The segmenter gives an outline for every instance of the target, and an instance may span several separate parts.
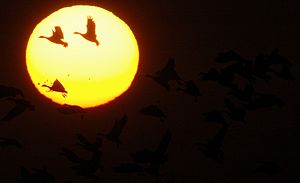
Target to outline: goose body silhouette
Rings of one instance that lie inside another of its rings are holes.
[[[63,85],[56,79],[53,84],[54,85],[50,86],[43,84],[42,87],[46,87],[50,89],[50,91],[53,91],[62,93],[62,96],[65,97],[66,97],[67,92],[68,93],[65,89]]]
[[[87,19],[87,29],[86,33],[74,32],[74,34],[78,34],[80,35],[87,40],[92,42],[96,43],[97,46],[99,46],[99,41],[97,39],[96,30],[96,26],[94,20],[93,21],[92,17],[88,16]]]
[[[215,160],[220,163],[224,162],[223,161],[224,155],[222,148],[226,134],[227,134],[228,128],[227,126],[223,126],[217,133],[213,138],[209,139],[207,143],[206,144],[200,143],[196,143],[198,150],[202,151],[205,155],[206,157],[210,159]]]
[[[68,45],[68,43],[63,41],[62,39],[64,39],[64,36],[62,30],[60,26],[55,26],[55,30],[52,30],[52,36],[48,37],[44,36],[40,36],[39,38],[43,38],[47,39],[52,42],[56,44],[60,44],[64,46],[65,47],[69,46]]]
[[[120,138],[120,136],[124,128],[126,123],[127,123],[127,115],[124,115],[120,120],[116,120],[114,125],[110,132],[109,132],[106,134],[100,133],[96,134],[99,136],[103,136],[108,140],[116,143],[118,148],[121,143],[122,145],[122,142]]]
[[[35,110],[35,106],[29,101],[24,99],[18,99],[9,97],[5,100],[11,101],[15,103],[15,106],[0,120],[4,121],[8,121],[13,119],[18,116],[24,112],[28,109],[28,110],[33,111]]]
[[[154,105],[149,105],[147,106],[146,106],[142,108],[141,108],[139,112],[144,115],[147,116],[151,116],[159,118],[161,122],[163,122],[167,116],[164,113],[158,106]]]
[[[19,95],[19,96],[24,97],[24,96],[23,92],[19,89],[14,87],[2,85],[0,85],[0,99],[8,97],[15,97]]]
[[[160,70],[156,72],[155,73],[154,75],[150,74],[147,74],[146,77],[153,79],[156,83],[162,86],[168,91],[170,91],[171,88],[169,82],[172,81],[177,81],[178,84],[180,84],[181,78],[177,73],[175,70],[175,59],[171,58],[170,57],[166,65]]]
[[[77,136],[78,142],[75,144],[78,146],[80,146],[87,151],[94,153],[92,152],[97,152],[100,150],[98,149],[102,147],[102,139],[97,137],[95,141],[96,142],[91,142],[85,137],[81,134],[77,133],[76,136]]]
[[[181,91],[189,95],[194,96],[194,101],[197,102],[198,100],[198,96],[202,95],[200,93],[200,91],[198,87],[193,80],[188,80],[190,81],[184,81],[184,86],[182,87],[178,87],[177,90]]]

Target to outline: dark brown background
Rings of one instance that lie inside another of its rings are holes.
[[[298,80],[291,82],[290,87],[286,82],[276,79],[271,80],[269,84],[260,81],[257,85],[259,90],[273,93],[281,97],[286,104],[282,109],[276,107],[252,112],[247,115],[246,124],[232,123],[224,143],[225,158],[222,165],[206,158],[202,152],[196,150],[195,142],[203,142],[217,132],[219,126],[204,123],[200,114],[214,108],[223,108],[223,96],[228,91],[214,83],[199,80],[198,72],[206,71],[214,65],[214,60],[218,53],[233,49],[246,58],[252,59],[259,53],[269,53],[275,48],[279,48],[281,54],[294,63],[292,71],[299,79],[300,33],[300,1],[294,0],[247,1],[229,0],[220,2],[215,0],[206,1],[192,0],[155,0],[151,1],[115,0],[111,1],[79,0],[75,1],[61,0],[42,1],[38,0],[11,0],[1,2],[1,26],[0,33],[1,47],[0,70],[0,83],[21,88],[27,97],[36,107],[36,111],[25,113],[10,122],[2,122],[0,129],[0,136],[18,139],[23,145],[23,149],[9,148],[0,149],[0,183],[14,183],[20,176],[20,166],[40,168],[44,165],[56,178],[57,182],[68,180],[87,183],[92,181],[74,176],[68,160],[59,154],[64,146],[79,152],[74,145],[76,141],[75,133],[79,132],[93,140],[97,132],[107,132],[112,126],[114,121],[126,113],[129,120],[122,135],[124,144],[117,148],[112,143],[105,141],[102,149],[105,172],[98,172],[103,182],[152,182],[153,178],[146,176],[117,174],[112,171],[112,167],[124,162],[130,162],[129,153],[146,148],[155,148],[168,127],[173,135],[169,150],[169,161],[162,166],[162,172],[165,177],[175,175],[179,182],[242,182],[296,182],[300,175],[299,162],[300,164],[299,85]],[[66,116],[57,112],[57,105],[42,97],[34,88],[26,71],[25,52],[27,41],[36,24],[54,11],[63,7],[78,4],[97,5],[113,12],[127,23],[135,34],[140,50],[140,64],[136,78],[131,87],[125,94],[109,104],[90,110],[82,121],[78,115]],[[152,73],[162,68],[170,56],[176,58],[176,69],[183,78],[195,80],[203,94],[198,103],[194,103],[193,98],[182,93],[173,91],[169,93],[149,79],[145,78],[145,74]],[[276,161],[285,169],[283,174],[272,176],[251,173],[258,161]],[[143,105],[158,103],[168,116],[165,126],[158,120],[140,115],[138,111]],[[11,103],[0,101],[0,115],[3,116],[9,109]]]

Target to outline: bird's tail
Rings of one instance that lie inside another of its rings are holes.
[[[95,41],[95,42],[98,47],[99,45],[100,44],[98,40]]]
[[[68,43],[67,42],[63,42],[63,45],[65,48],[68,47]]]

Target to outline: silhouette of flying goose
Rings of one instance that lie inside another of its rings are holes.
[[[208,140],[206,144],[200,143],[196,143],[197,147],[198,145],[198,150],[202,151],[205,155],[206,157],[210,159],[215,160],[220,163],[223,163],[224,153],[222,149],[224,143],[224,139],[227,133],[228,129],[228,127],[227,126],[223,126],[217,133],[214,137]]]
[[[99,41],[97,39],[96,30],[96,26],[94,21],[92,17],[90,16],[88,16],[87,19],[87,29],[86,33],[74,32],[74,34],[78,34],[80,35],[87,40],[93,42],[95,42],[98,47],[99,45]]]
[[[198,101],[198,97],[201,95],[200,91],[198,87],[193,80],[188,80],[190,81],[184,81],[184,85],[183,87],[179,87],[176,89],[185,93],[194,97],[194,101],[196,102]]]
[[[0,99],[7,97],[15,97],[19,95],[19,96],[24,97],[24,96],[23,92],[19,89],[14,87],[8,86],[0,85]]]
[[[86,114],[86,110],[83,108],[79,106],[75,105],[64,104],[63,106],[57,108],[57,111],[61,113],[66,115],[77,114],[81,114],[81,119],[85,118],[84,117],[85,112]]]
[[[56,44],[60,44],[64,46],[65,47],[69,46],[68,45],[68,43],[61,40],[65,38],[64,37],[62,30],[60,26],[55,26],[55,30],[52,30],[52,36],[48,37],[44,36],[39,36],[39,38],[43,38],[47,39],[52,42]]]
[[[167,117],[161,109],[156,105],[149,105],[147,106],[146,106],[140,109],[139,113],[140,113],[146,116],[151,116],[159,118],[162,123],[166,118]]]
[[[62,93],[62,96],[65,97],[66,97],[67,92],[68,93],[65,89],[63,85],[56,79],[53,84],[54,85],[50,86],[43,84],[42,87],[46,87],[50,89],[50,91],[53,91]]]
[[[119,146],[122,142],[120,138],[120,136],[124,128],[126,123],[127,123],[127,115],[124,115],[120,120],[116,120],[114,125],[112,129],[106,134],[100,133],[96,134],[99,136],[103,136],[108,140],[113,142],[117,144],[117,147],[119,147]]]
[[[7,121],[11,120],[22,113],[27,109],[31,110],[31,111],[35,110],[35,106],[28,101],[24,99],[7,98],[6,100],[12,101],[16,104],[15,105],[1,120],[3,121]]]
[[[181,78],[177,73],[175,69],[175,59],[170,57],[167,63],[162,69],[158,71],[153,74],[147,74],[146,77],[153,79],[155,82],[163,87],[168,91],[170,91],[171,88],[169,82],[172,81],[178,81],[176,82],[180,84]]]
[[[78,141],[76,144],[78,146],[80,146],[87,151],[94,152],[96,152],[100,150],[98,149],[102,147],[102,139],[97,137],[95,141],[96,142],[91,142],[85,137],[81,134],[78,133],[76,134]]]

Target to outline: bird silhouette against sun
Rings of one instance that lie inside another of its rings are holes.
[[[87,29],[86,33],[74,32],[74,34],[78,34],[80,35],[87,40],[93,42],[95,42],[98,47],[99,45],[99,41],[97,40],[96,29],[96,25],[92,17],[90,16],[88,16],[87,19]]]
[[[63,94],[61,95],[65,98],[66,97],[68,92],[67,92],[62,84],[56,79],[53,84],[54,85],[50,86],[43,84],[42,87],[46,87],[50,89],[49,92],[52,91],[59,92]]]
[[[68,43],[63,41],[62,39],[64,39],[64,36],[62,30],[60,26],[55,26],[55,30],[52,30],[52,36],[48,37],[44,36],[39,36],[39,38],[43,38],[47,39],[52,42],[56,44],[60,44],[64,46],[66,48],[68,45]]]

